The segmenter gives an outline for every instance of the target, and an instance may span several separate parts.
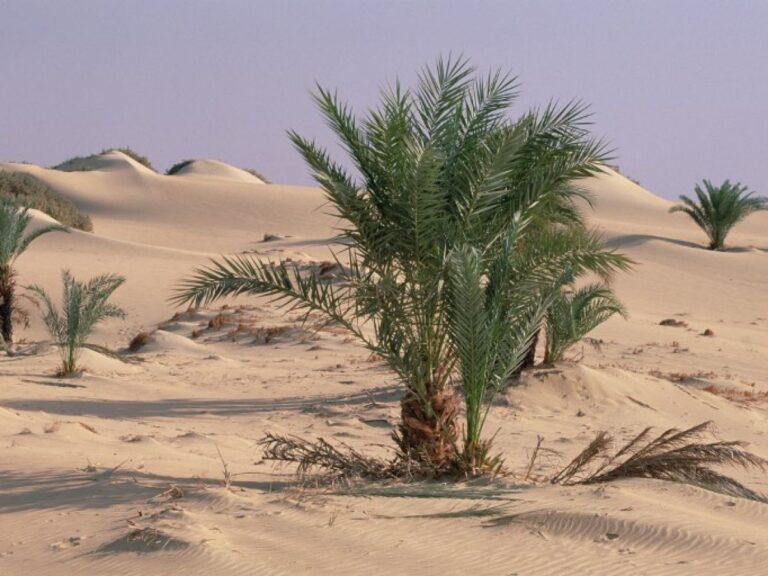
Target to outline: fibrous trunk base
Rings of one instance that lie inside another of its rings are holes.
[[[436,474],[444,473],[455,468],[459,460],[457,449],[458,432],[457,425],[458,403],[451,388],[446,388],[433,392],[428,399],[428,406],[416,395],[409,391],[401,403],[401,411],[402,419],[395,440],[402,454],[408,459],[423,463],[434,468]]]

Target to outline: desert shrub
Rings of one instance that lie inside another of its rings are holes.
[[[166,172],[166,175],[173,175],[177,173],[183,169],[194,161],[193,159],[187,159],[176,163],[169,168]]]
[[[106,149],[102,150],[101,154],[107,153],[113,151],[118,151],[123,153],[137,162],[141,164],[151,170],[156,171],[150,160],[145,156],[140,154],[134,150],[128,147],[121,148],[114,148]]]
[[[87,167],[88,163],[99,156],[114,151],[118,151],[123,153],[139,163],[153,171],[156,171],[150,160],[145,156],[128,147],[120,148],[105,148],[100,153],[83,156],[76,156],[68,159],[52,167],[52,169],[69,172],[78,171],[90,171],[91,169]]]
[[[64,376],[76,373],[78,369],[77,362],[82,348],[100,348],[89,344],[87,340],[96,324],[110,317],[122,318],[126,315],[121,308],[107,301],[114,291],[124,283],[125,279],[121,276],[106,274],[95,277],[86,282],[77,281],[67,270],[62,271],[63,289],[62,306],[61,313],[44,289],[34,284],[28,288],[41,299],[43,304],[43,320],[50,334],[58,345],[62,361],[60,374]]]
[[[128,345],[128,350],[131,352],[136,352],[154,340],[154,336],[149,332],[145,331],[141,331],[134,336],[131,340]]]
[[[17,172],[0,171],[0,198],[11,200],[21,206],[42,211],[66,226],[89,232],[93,230],[93,226],[89,217],[78,210],[70,200],[56,193],[42,181],[31,175]]]
[[[267,184],[271,184],[271,181],[264,177],[261,173],[254,169],[251,169],[247,168],[249,169],[244,169],[245,171],[254,176],[258,178]]]
[[[754,197],[747,187],[738,182],[734,184],[726,180],[719,186],[715,186],[709,181],[705,179],[702,186],[698,184],[693,188],[698,199],[694,200],[684,195],[680,196],[681,204],[672,207],[669,212],[682,212],[689,216],[705,233],[710,241],[708,246],[709,250],[723,250],[725,246],[725,239],[733,227],[752,213],[763,210],[768,210],[768,198]]]

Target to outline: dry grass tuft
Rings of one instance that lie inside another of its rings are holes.
[[[45,425],[43,429],[44,433],[49,434],[54,433],[59,431],[61,427],[61,421],[56,420],[58,421],[55,421]]]
[[[741,389],[726,387],[715,385],[710,385],[701,389],[707,392],[727,399],[736,402],[748,403],[755,402],[763,402],[768,401],[768,391],[758,391],[753,388],[749,389]]]
[[[659,325],[663,326],[674,327],[686,327],[689,325],[685,321],[669,318],[659,321]]]
[[[550,480],[551,483],[565,485],[602,483],[627,478],[649,478],[690,484],[721,493],[768,503],[768,497],[752,490],[734,479],[715,471],[710,467],[728,465],[765,470],[768,465],[768,461],[743,449],[744,443],[737,441],[703,441],[702,436],[712,429],[712,422],[705,422],[685,430],[670,429],[653,439],[649,439],[652,428],[648,427],[613,454],[608,453],[613,440],[605,431],[600,431],[592,442],[564,468]]]
[[[233,323],[233,319],[232,319],[230,314],[219,313],[213,318],[208,322],[208,328],[211,329],[216,330],[220,329],[229,324]]]
[[[250,331],[254,338],[254,343],[258,343],[269,344],[277,337],[286,333],[291,330],[290,326],[283,325],[281,326],[272,326],[260,327],[253,329]]]
[[[136,352],[154,340],[152,333],[146,331],[142,331],[137,334],[131,340],[128,346],[128,350],[131,352]]]
[[[647,373],[656,378],[663,379],[678,383],[691,382],[714,378],[718,376],[715,372],[696,371],[698,372],[675,372],[665,373],[658,370],[652,370]]]

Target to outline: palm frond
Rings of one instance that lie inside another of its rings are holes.
[[[690,484],[731,496],[741,497],[768,503],[768,498],[710,467],[725,465],[765,470],[768,465],[768,461],[743,449],[744,443],[737,441],[703,441],[703,435],[712,430],[712,422],[705,422],[684,430],[670,429],[651,440],[646,440],[651,429],[647,428],[631,440],[613,455],[608,454],[612,440],[605,431],[599,432],[594,440],[572,461],[551,479],[552,483],[568,485],[602,483],[627,478],[649,478]],[[595,467],[596,462],[602,463]]]

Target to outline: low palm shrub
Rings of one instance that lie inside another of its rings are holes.
[[[335,93],[319,87],[315,96],[318,107],[348,153],[357,178],[312,141],[293,132],[289,135],[344,224],[342,249],[335,255],[339,271],[335,278],[308,274],[293,262],[264,262],[250,256],[222,257],[181,282],[175,300],[178,304],[198,306],[238,294],[268,295],[287,305],[319,313],[348,331],[387,364],[404,386],[400,423],[395,439],[401,458],[440,474],[476,474],[499,467],[481,433],[492,395],[518,365],[540,323],[554,287],[566,275],[577,275],[587,270],[603,274],[628,267],[627,259],[595,241],[573,241],[584,236],[576,200],[585,197],[578,180],[600,173],[607,154],[603,144],[589,135],[587,109],[577,104],[533,110],[514,121],[506,115],[518,91],[514,77],[497,72],[479,78],[465,60],[448,60],[424,70],[415,89],[407,91],[398,84],[383,92],[381,105],[360,121]],[[467,408],[467,427],[459,424],[460,400],[454,392],[454,379],[460,376]],[[282,454],[272,443],[272,453]]]
[[[590,332],[615,314],[626,315],[626,311],[609,287],[603,284],[594,283],[575,290],[565,287],[557,290],[546,312],[546,342],[544,364],[552,364],[561,360],[566,351]]]
[[[90,345],[87,341],[95,325],[108,318],[121,318],[125,316],[122,309],[108,301],[113,292],[124,283],[125,279],[120,276],[109,274],[100,275],[85,282],[77,281],[67,269],[62,272],[63,287],[62,306],[60,312],[45,290],[35,285],[28,288],[43,301],[43,320],[50,334],[58,345],[62,361],[60,376],[72,375],[78,371],[77,361],[82,348],[101,348]]]
[[[31,218],[27,207],[20,207],[13,201],[7,198],[0,198],[0,300],[0,334],[5,346],[13,342],[14,317],[17,313],[16,282],[15,262],[35,240],[45,234],[56,231],[67,232],[67,228],[59,224],[53,224],[39,227],[32,231],[27,231]]]
[[[710,241],[708,246],[709,250],[723,250],[725,246],[725,239],[734,226],[753,213],[762,210],[768,210],[768,198],[754,197],[753,192],[749,192],[747,187],[739,183],[732,183],[727,179],[720,186],[716,186],[707,180],[703,180],[703,186],[698,184],[693,188],[698,199],[694,200],[684,195],[680,196],[682,204],[671,207],[669,212],[682,212],[688,215],[705,233]]]

